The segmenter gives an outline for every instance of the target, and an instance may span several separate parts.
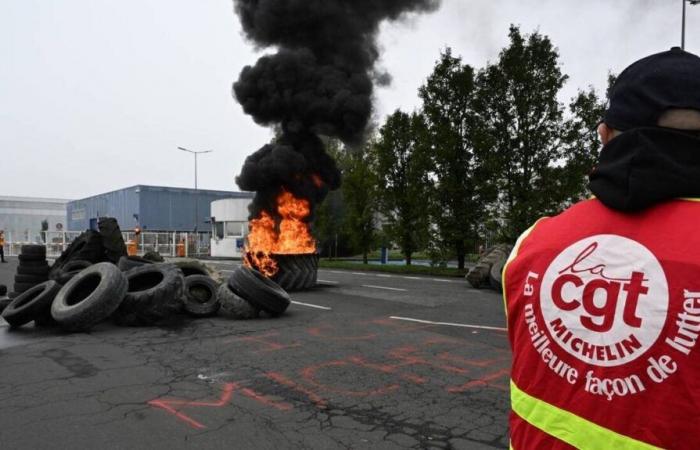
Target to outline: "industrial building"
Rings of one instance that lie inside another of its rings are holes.
[[[71,201],[67,205],[68,230],[83,230],[96,227],[99,217],[115,217],[123,230],[130,230],[139,227],[144,231],[165,232],[211,232],[211,223],[210,206],[213,201],[224,199],[252,199],[254,194],[248,193],[139,185],[79,200]]]
[[[39,242],[42,229],[42,222],[46,222],[49,231],[59,231],[64,229],[66,224],[66,206],[69,200],[59,199],[0,196],[0,229],[5,230],[5,237],[8,242]]]

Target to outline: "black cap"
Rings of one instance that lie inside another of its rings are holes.
[[[622,72],[610,92],[609,107],[603,120],[608,126],[623,131],[641,127],[656,127],[660,116],[668,109],[677,108],[700,110],[700,57],[685,51],[677,46],[668,51],[649,56],[634,63]]]

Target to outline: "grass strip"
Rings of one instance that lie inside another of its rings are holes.
[[[403,265],[389,265],[365,264],[345,261],[321,259],[318,267],[326,269],[336,269],[358,271],[363,271],[389,273],[408,275],[422,275],[446,277],[462,277],[466,276],[467,271],[454,268],[444,268],[413,265],[409,266]]]

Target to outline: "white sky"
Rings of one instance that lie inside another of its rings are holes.
[[[199,188],[237,190],[234,180],[246,156],[267,142],[271,134],[246,117],[229,92],[243,65],[253,64],[258,57],[243,37],[230,0],[0,0],[0,195],[80,198],[136,184],[192,187],[193,183],[193,157],[175,149],[179,146],[216,152],[199,158]],[[509,23],[520,24],[524,32],[539,31],[550,36],[559,49],[564,72],[571,77],[561,100],[567,100],[589,84],[604,89],[608,69],[617,72],[640,57],[680,44],[680,0],[443,0],[443,7],[434,14],[411,19],[408,23],[385,25],[380,38],[384,53],[382,64],[395,78],[392,86],[378,91],[376,106],[378,120],[398,107],[411,111],[418,106],[417,90],[431,71],[442,47],[449,46],[476,68],[495,58],[506,42]],[[688,6],[687,50],[700,53],[700,6]]]

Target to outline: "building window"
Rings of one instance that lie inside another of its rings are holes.
[[[244,222],[226,222],[225,233],[226,237],[240,237],[244,235]]]
[[[221,239],[225,238],[224,237],[224,223],[222,222],[215,222],[214,227],[214,231],[216,238]]]

